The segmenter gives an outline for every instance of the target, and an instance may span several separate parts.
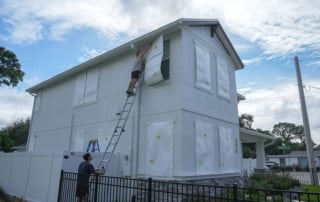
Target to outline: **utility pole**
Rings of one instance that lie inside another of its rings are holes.
[[[317,173],[315,167],[313,149],[311,135],[306,105],[305,100],[301,75],[298,57],[296,56],[294,57],[296,72],[298,84],[298,87],[300,99],[301,108],[303,120],[305,136],[306,136],[306,144],[308,157],[309,169],[311,171],[310,176],[311,174],[311,181],[313,185],[319,185],[319,183]]]

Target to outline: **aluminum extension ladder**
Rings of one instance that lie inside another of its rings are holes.
[[[118,113],[119,117],[117,124],[115,128],[108,144],[105,151],[100,160],[97,169],[98,167],[98,172],[105,172],[105,170],[109,164],[114,153],[115,149],[119,142],[120,138],[125,131],[125,127],[131,110],[135,100],[135,98],[138,92],[138,86],[140,86],[141,81],[143,77],[143,73],[142,73],[136,85],[136,90],[135,94],[131,95],[127,95],[125,103],[122,108],[122,110]]]

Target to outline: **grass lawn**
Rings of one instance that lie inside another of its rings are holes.
[[[308,185],[302,184],[301,187],[306,191],[312,193],[320,193],[320,186],[312,185]],[[307,201],[313,201],[317,202],[320,201],[320,195],[316,194],[311,194],[307,195],[305,194],[303,195],[302,195],[301,199]]]

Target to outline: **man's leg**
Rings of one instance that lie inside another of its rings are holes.
[[[132,78],[129,84],[128,90],[129,92],[133,92],[133,90],[136,84],[137,80],[136,78]]]

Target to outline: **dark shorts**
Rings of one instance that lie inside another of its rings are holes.
[[[131,78],[133,79],[134,78],[139,79],[141,72],[142,71],[133,71],[131,74]]]
[[[76,196],[80,198],[82,198],[86,196],[88,194],[89,190],[89,186],[83,185],[77,185],[76,190]]]

